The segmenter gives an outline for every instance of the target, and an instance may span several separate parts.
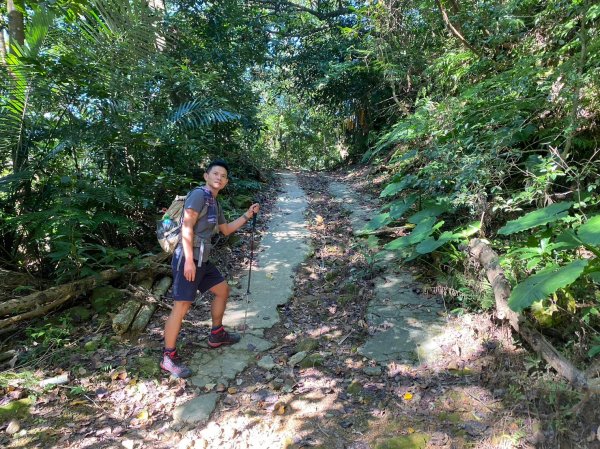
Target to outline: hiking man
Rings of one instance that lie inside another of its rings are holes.
[[[226,236],[236,231],[250,220],[259,210],[259,204],[255,203],[239,218],[231,222],[227,223],[216,197],[228,182],[229,167],[224,160],[215,160],[208,165],[204,174],[205,185],[190,192],[184,204],[183,221],[181,229],[181,241],[175,250],[172,261],[173,279],[173,293],[174,303],[173,308],[165,324],[163,357],[160,366],[164,370],[179,378],[185,378],[191,376],[191,370],[182,363],[176,353],[176,342],[184,317],[195,299],[198,290],[202,293],[210,290],[214,295],[211,307],[212,328],[208,338],[208,345],[211,349],[240,342],[240,334],[225,331],[222,322],[230,290],[219,270],[208,260],[210,249],[210,238],[219,231]]]

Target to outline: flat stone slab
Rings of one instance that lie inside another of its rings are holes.
[[[391,361],[414,364],[427,363],[436,359],[440,353],[439,336],[443,334],[446,322],[437,314],[442,308],[437,297],[418,293],[419,283],[415,281],[409,272],[398,269],[397,264],[384,257],[380,264],[385,270],[375,281],[375,298],[369,303],[366,314],[370,335],[364,345],[358,348],[358,353],[383,365]],[[329,184],[331,194],[342,201],[343,207],[350,211],[352,227],[355,233],[363,229],[368,221],[374,214],[365,206],[361,204],[357,194],[349,190],[344,184],[333,182]]]
[[[208,393],[193,399],[175,408],[173,416],[175,422],[180,422],[190,424],[200,423],[208,420],[215,407],[217,399],[217,393]]]
[[[265,351],[273,347],[273,343],[250,334],[246,334],[238,344],[214,349],[205,349],[196,353],[192,359],[190,366],[195,375],[191,379],[191,383],[198,387],[203,387],[209,384],[217,384],[222,383],[226,385],[248,366],[251,361],[255,359],[256,353]]]

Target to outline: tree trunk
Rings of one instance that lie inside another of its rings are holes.
[[[592,387],[586,375],[576,367],[553,347],[551,343],[519,314],[508,307],[508,299],[511,293],[510,286],[499,264],[497,254],[485,243],[478,239],[471,239],[468,248],[469,255],[484,268],[488,279],[493,289],[496,302],[497,316],[501,319],[507,319],[515,331],[560,375],[569,381],[573,386],[587,391]]]
[[[25,39],[24,18],[23,12],[24,8],[24,2],[21,0],[7,0],[8,29],[9,41],[9,52],[14,54],[13,45],[16,43],[23,47]]]
[[[165,4],[164,0],[148,0],[148,5],[156,14],[157,20],[153,20],[153,26],[155,29],[155,45],[157,50],[161,52],[165,50],[166,46],[166,41],[164,35],[159,31],[160,27],[159,22],[163,19],[165,12]]]
[[[447,27],[454,36],[467,47],[472,51],[479,56],[481,56],[481,52],[466,39],[461,32],[459,25],[455,26],[451,21],[443,5],[441,0],[436,0],[436,4],[437,4],[441,14],[443,20]]]
[[[6,58],[7,54],[6,43],[4,36],[4,27],[0,27],[0,62],[3,64],[7,63],[6,62]]]

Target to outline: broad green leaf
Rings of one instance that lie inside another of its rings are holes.
[[[416,177],[412,175],[407,175],[398,182],[394,182],[387,185],[380,195],[380,197],[387,197],[395,195],[408,187],[412,187],[414,181]]]
[[[588,357],[592,358],[599,354],[600,354],[600,345],[596,345],[598,346],[592,346],[590,350],[588,352]]]
[[[539,257],[534,257],[530,259],[529,259],[526,265],[526,267],[528,270],[532,270],[536,267],[537,267],[541,260],[541,258]]]
[[[588,273],[588,277],[594,282],[598,284],[600,284],[600,272],[596,271],[594,272]]]
[[[441,205],[435,204],[428,207],[414,214],[407,219],[408,222],[416,224],[425,218],[430,217],[436,217],[441,214],[449,210],[449,207],[446,205]]]
[[[597,215],[590,218],[586,223],[582,225],[578,228],[577,233],[578,237],[587,245],[600,246],[600,215]]]
[[[498,231],[499,234],[504,235],[508,235],[530,229],[534,227],[543,225],[560,219],[568,214],[568,209],[572,206],[573,202],[562,202],[560,203],[556,203],[544,208],[536,210],[525,215],[516,220],[510,221]]]
[[[398,238],[388,243],[384,248],[388,250],[395,250],[419,243],[426,238],[436,229],[443,225],[443,222],[435,223],[435,217],[428,217],[420,222],[409,235]]]
[[[475,234],[480,230],[481,226],[481,222],[479,221],[473,221],[465,226],[465,227],[459,229],[454,232],[456,236],[465,239]]]
[[[390,206],[390,217],[395,220],[401,218],[407,210],[408,210],[413,206],[417,199],[417,195],[411,195],[403,199],[393,202]]]
[[[362,231],[363,233],[367,233],[381,228],[385,226],[391,222],[390,214],[391,213],[388,212],[379,214],[374,217],[369,222]]]
[[[583,272],[589,261],[582,259],[578,259],[562,267],[554,265],[547,268],[531,276],[524,281],[518,284],[513,290],[508,302],[511,309],[515,311],[521,311],[530,306],[533,302],[541,300],[546,298],[560,288],[564,288],[576,280]]]
[[[557,238],[557,243],[564,244],[563,249],[571,249],[579,247],[583,245],[583,243],[578,237],[573,230],[569,229],[561,233]]]
[[[369,249],[377,249],[379,245],[379,239],[374,235],[369,235],[369,237],[367,239],[367,245]]]
[[[411,245],[410,238],[409,240],[410,235],[408,235],[396,239],[390,242],[384,246],[384,249],[393,251],[401,249]]]
[[[446,230],[437,240],[433,237],[430,237],[424,240],[417,245],[415,249],[420,254],[427,254],[432,252],[443,245],[448,242],[456,239],[458,237],[456,235]]]

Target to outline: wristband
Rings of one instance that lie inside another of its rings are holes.
[[[248,221],[250,220],[250,216],[249,218],[245,212],[243,215],[243,216],[247,222]]]

